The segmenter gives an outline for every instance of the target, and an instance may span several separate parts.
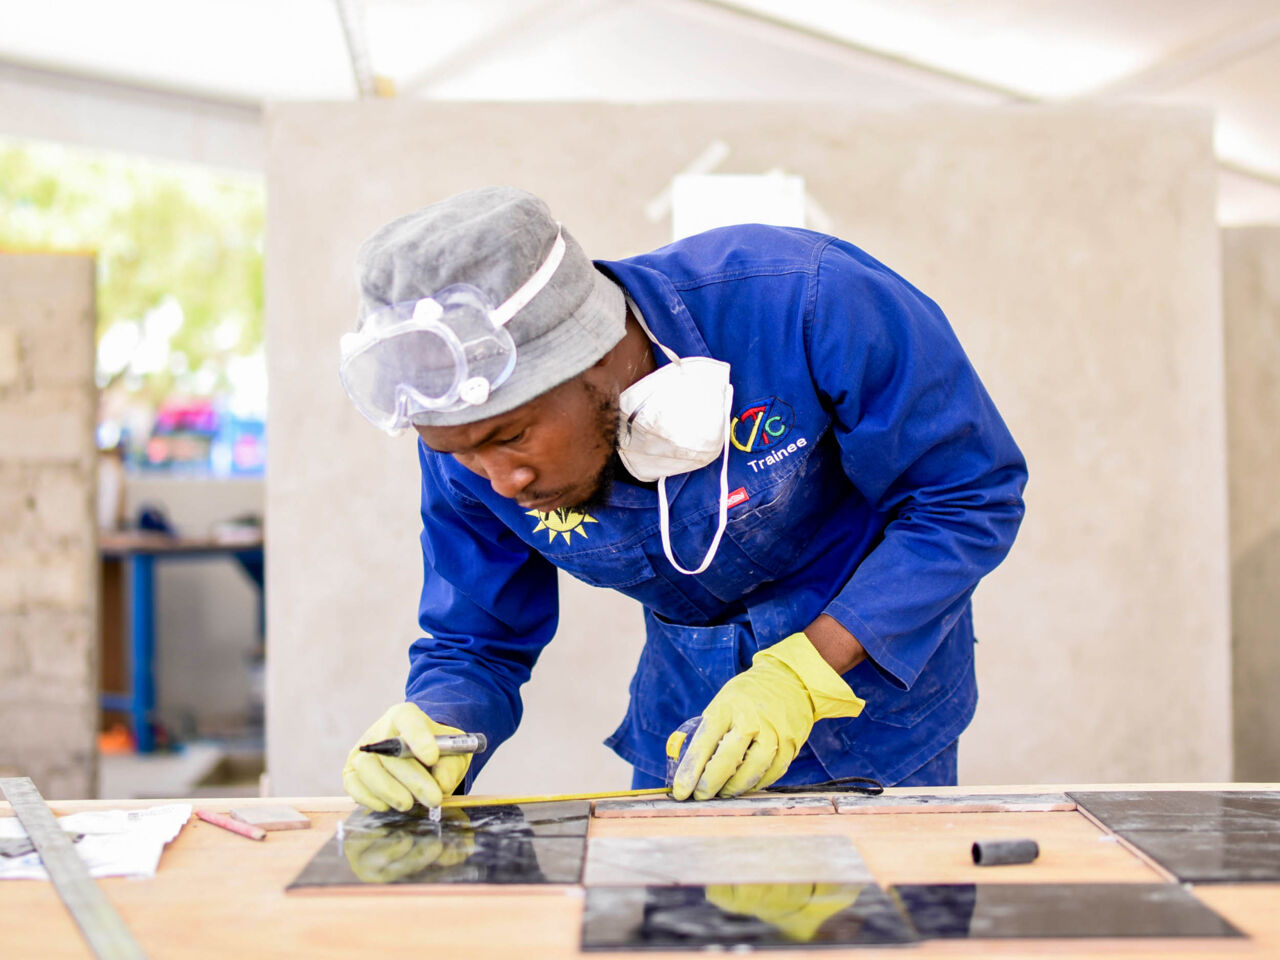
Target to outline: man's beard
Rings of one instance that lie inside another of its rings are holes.
[[[617,396],[608,394],[591,384],[584,382],[583,386],[594,403],[595,416],[594,430],[589,433],[610,452],[598,472],[591,478],[589,491],[581,501],[568,508],[585,514],[606,504],[621,462],[617,454],[617,441],[619,426],[619,405]]]

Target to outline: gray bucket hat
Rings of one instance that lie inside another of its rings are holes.
[[[385,224],[362,244],[355,260],[361,318],[390,305],[423,299],[452,284],[468,284],[481,290],[495,306],[504,302],[544,263],[555,241],[559,226],[545,203],[530,193],[511,187],[488,187],[456,195]],[[413,415],[415,425],[448,426],[470,423],[512,410],[591,367],[622,339],[625,329],[625,302],[621,287],[598,271],[568,231],[560,228],[565,244],[564,257],[544,288],[505,325],[516,346],[516,362],[508,379],[495,388],[483,403],[460,410],[433,410]]]

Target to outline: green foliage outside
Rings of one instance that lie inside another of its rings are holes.
[[[149,161],[130,156],[83,151],[49,144],[0,140],[0,248],[24,251],[77,251],[97,254],[98,341],[119,325],[134,325],[133,329],[115,329],[116,351],[99,350],[99,384],[152,407],[167,395],[208,396],[229,391],[228,361],[261,351],[264,325],[263,256],[265,192],[261,177]],[[146,322],[167,303],[168,327]],[[128,344],[151,339],[150,350],[131,352]],[[182,325],[174,327],[174,300],[181,307]],[[157,336],[168,341],[166,349],[155,350]]]

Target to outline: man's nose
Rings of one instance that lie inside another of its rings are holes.
[[[531,485],[535,478],[535,471],[526,465],[511,462],[502,456],[482,459],[481,468],[496,494],[514,500],[520,493]]]

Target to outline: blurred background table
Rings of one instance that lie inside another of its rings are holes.
[[[238,564],[258,589],[259,608],[258,617],[261,627],[264,578],[263,538],[260,530],[246,530],[214,537],[183,537],[145,531],[102,532],[99,537],[99,552],[103,562],[103,623],[114,623],[122,605],[127,609],[128,655],[129,667],[124,691],[103,691],[102,709],[127,713],[138,753],[151,753],[156,744],[152,722],[156,699],[154,663],[156,644],[155,566],[158,562],[224,556]],[[117,660],[114,664],[109,643],[104,644],[104,678],[113,685],[122,681],[126,674]]]

